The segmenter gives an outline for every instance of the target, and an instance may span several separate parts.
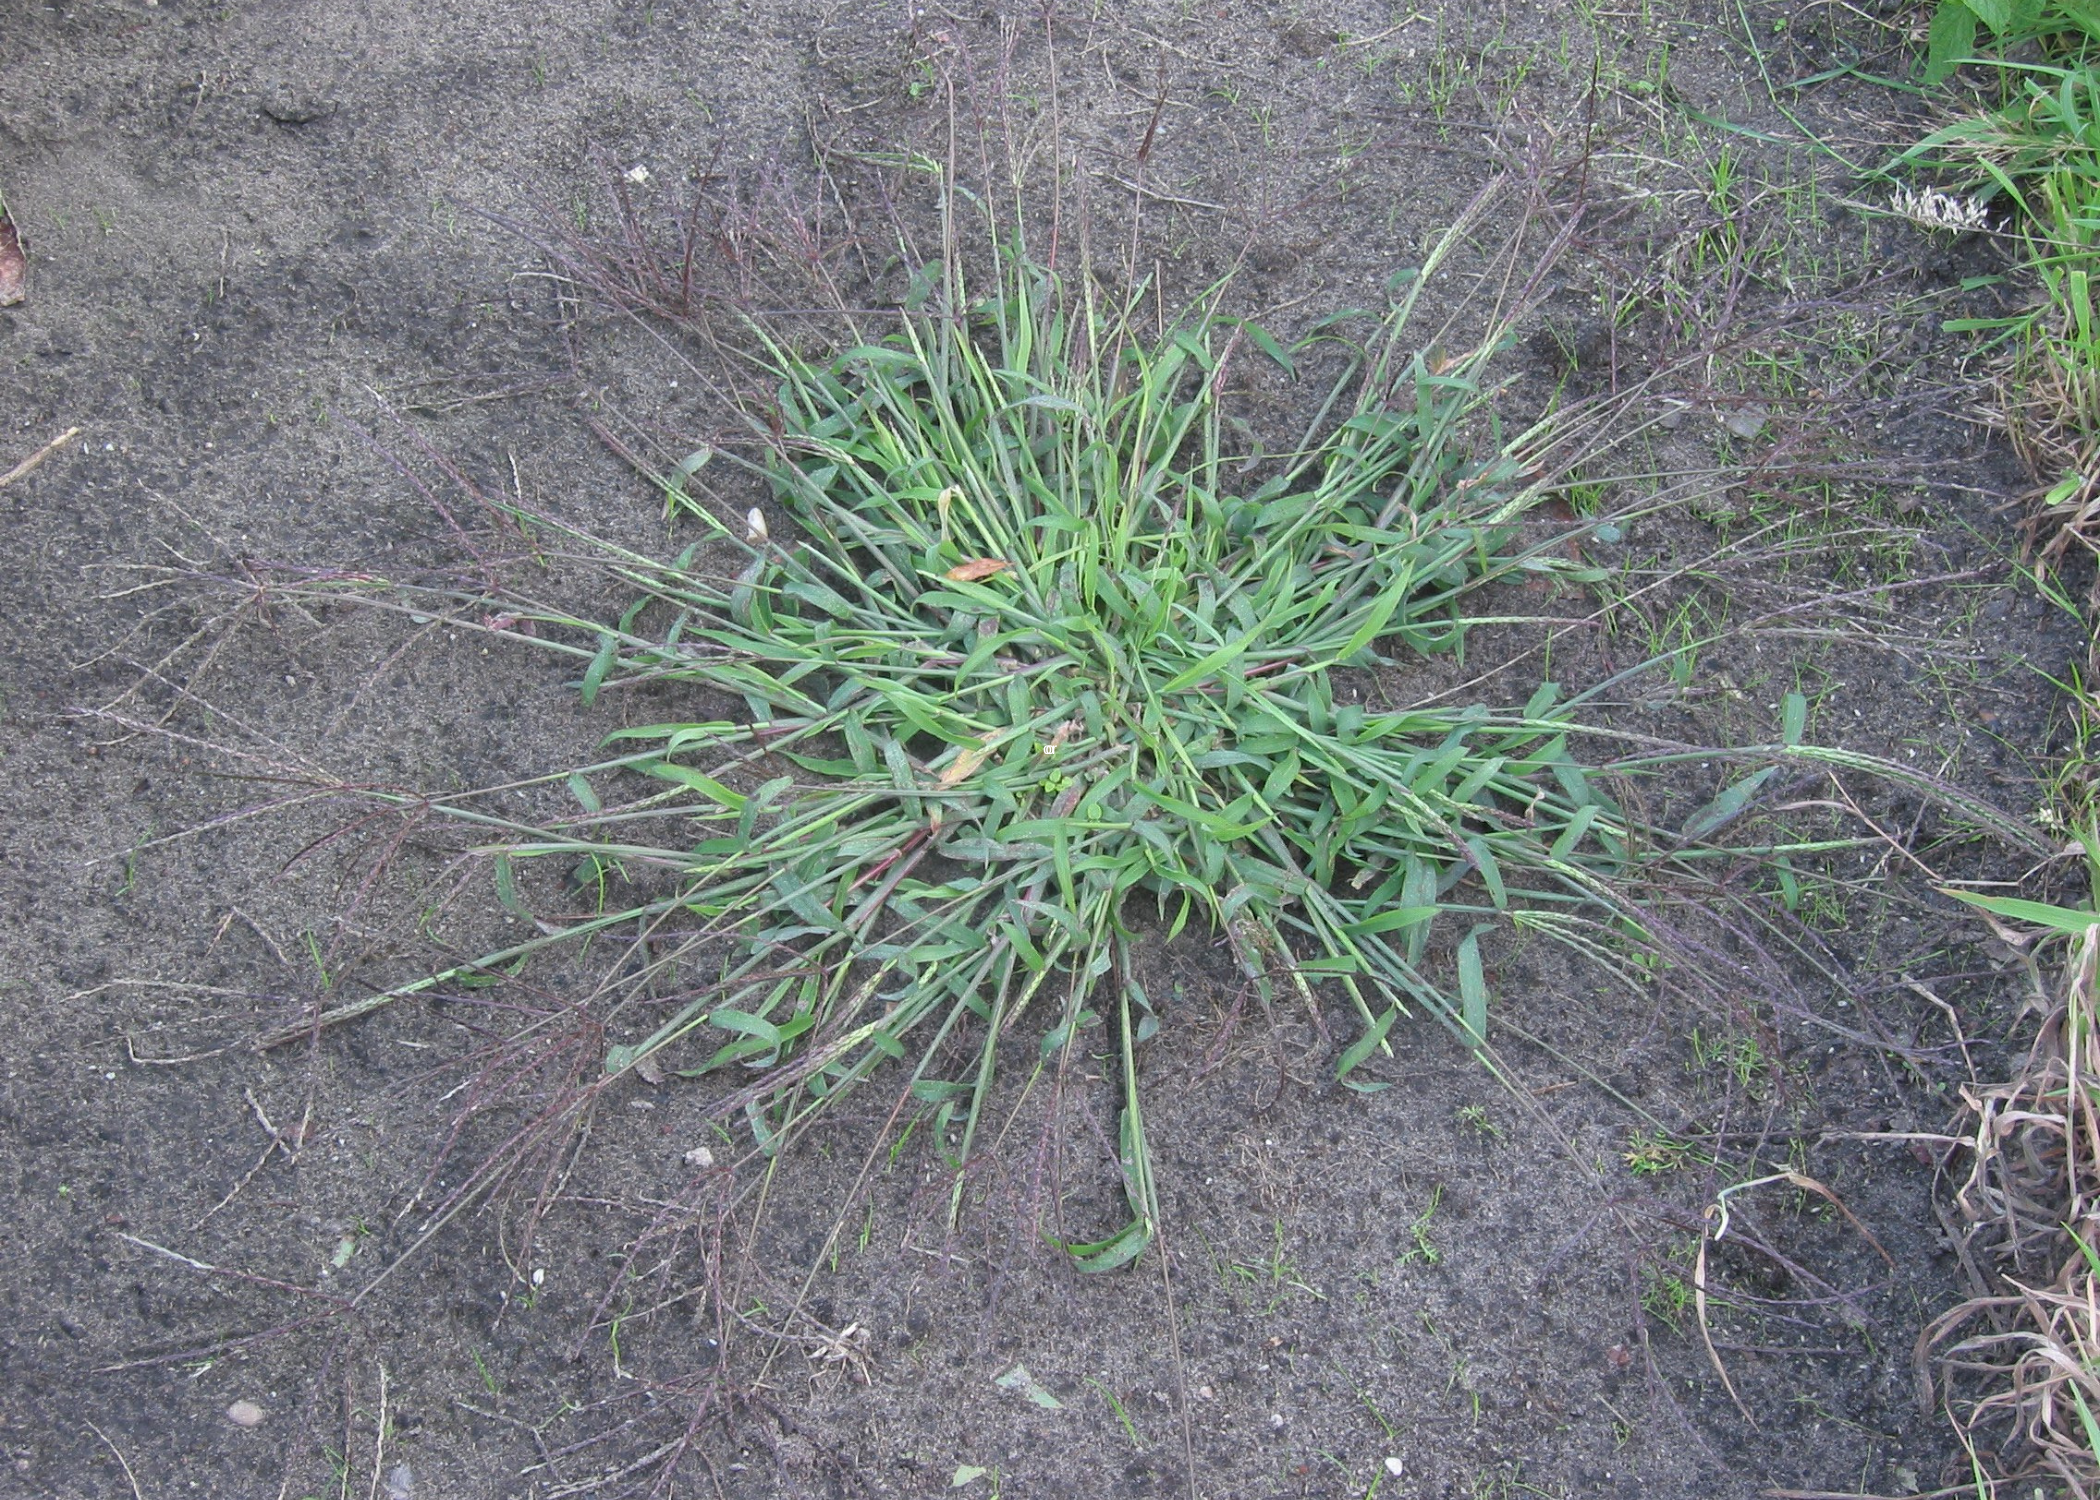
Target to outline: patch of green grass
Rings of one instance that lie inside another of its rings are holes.
[[[1393,671],[1461,649],[1494,582],[1585,571],[1518,532],[1540,479],[1517,442],[1475,453],[1461,434],[1486,417],[1480,374],[1505,326],[1455,358],[1415,350],[1405,337],[1421,286],[1447,251],[1395,279],[1395,305],[1380,319],[1331,319],[1291,349],[1207,299],[1162,336],[1142,340],[1130,314],[1006,245],[989,292],[970,291],[958,266],[920,284],[893,331],[812,363],[758,328],[756,361],[776,384],[778,438],[759,462],[779,510],[727,524],[687,488],[704,456],[665,484],[717,537],[666,566],[623,554],[619,567],[643,596],[585,652],[585,701],[619,683],[671,679],[703,684],[743,705],[741,717],[623,728],[617,758],[572,775],[581,815],[518,840],[497,857],[499,895],[524,915],[527,861],[590,869],[671,872],[677,894],[624,918],[702,926],[720,970],[646,1037],[613,1048],[605,1066],[759,1073],[748,1120],[763,1145],[886,1060],[902,1060],[958,1165],[972,1156],[1002,1049],[1028,1011],[1049,1010],[1028,1051],[1061,1069],[1078,1039],[1099,1027],[1124,1070],[1121,1149],[1133,1219],[1116,1235],[1068,1248],[1094,1269],[1126,1262],[1149,1240],[1153,1210],[1135,1053],[1160,1022],[1130,960],[1140,903],[1172,938],[1192,924],[1218,935],[1264,1003],[1334,985],[1360,1022],[1335,1071],[1346,1082],[1410,1010],[1427,1011],[1476,1048],[1486,1040],[1488,988],[1481,936],[1509,917],[1543,930],[1621,913],[1633,829],[1569,744],[1578,727],[1551,683],[1533,683],[1517,702],[1367,703],[1359,668]],[[1346,364],[1301,440],[1264,460],[1234,449],[1227,396],[1235,359],[1295,368],[1332,347]],[[675,810],[694,832],[684,848],[626,843],[623,830]],[[592,788],[614,771],[653,778],[666,791],[614,810]],[[580,938],[622,918],[603,912],[565,929]]]
[[[1662,1130],[1635,1129],[1621,1158],[1635,1176],[1656,1176],[1681,1169],[1694,1159],[1692,1148]]]
[[[1949,328],[1990,332],[2011,351],[2003,372],[2003,403],[2012,438],[2046,489],[2039,518],[2057,530],[2047,554],[2055,558],[2072,538],[2092,531],[2091,507],[2100,496],[2100,322],[2095,319],[2094,282],[2100,275],[2100,13],[2085,5],[2032,0],[2011,4],[1942,0],[1933,21],[1925,76],[1932,82],[1949,80],[1963,63],[1978,62],[1994,80],[1995,95],[1899,156],[1896,167],[1930,165],[1955,171],[1981,204],[1996,200],[2012,205],[2025,260],[2038,290],[2031,306],[2009,317],[1953,320]],[[1997,56],[1974,58],[1981,23]]]
[[[1258,484],[1241,488],[1220,398],[1229,358],[1268,358],[1288,369],[1305,353],[1207,307],[1148,347],[1123,318],[1012,250],[993,296],[930,287],[896,332],[814,366],[766,337],[761,357],[779,382],[782,438],[764,472],[801,534],[773,542],[762,516],[740,537],[696,504],[746,559],[725,579],[692,552],[668,569],[628,560],[648,594],[593,655],[584,690],[633,676],[695,679],[743,699],[747,720],[644,726],[614,736],[651,747],[625,765],[672,784],[709,832],[685,863],[685,911],[739,940],[716,989],[607,1062],[623,1069],[707,1029],[728,1034],[699,1067],[784,1065],[765,1138],[887,1057],[917,1052],[914,1089],[969,1158],[993,1078],[996,1039],[1037,1002],[1055,1008],[1038,1053],[1056,1059],[1090,1026],[1105,1025],[1125,1067],[1124,1156],[1135,1217],[1126,1231],[1073,1251],[1091,1266],[1121,1263],[1149,1237],[1150,1199],[1133,1052],[1158,1023],[1130,961],[1129,898],[1145,896],[1173,937],[1193,920],[1220,934],[1263,999],[1335,981],[1364,1025],[1336,1071],[1346,1081],[1407,1006],[1425,1007],[1478,1046],[1487,1024],[1478,924],[1503,911],[1610,905],[1627,838],[1619,813],[1573,758],[1550,684],[1521,706],[1368,708],[1337,678],[1347,670],[1457,650],[1475,622],[1464,603],[1494,578],[1573,570],[1514,542],[1529,496],[1515,455],[1470,459],[1456,433],[1479,410],[1478,355],[1433,364],[1400,341],[1421,279],[1360,345],[1309,434]],[[1476,924],[1457,939],[1457,986],[1431,979],[1424,962],[1437,918]],[[985,1040],[960,1074],[939,1067],[947,1040],[972,1028]],[[661,640],[634,633],[645,609],[671,617]],[[785,772],[750,788],[731,784],[762,761]]]
[[[2063,517],[2079,517],[2100,489],[2094,461],[2100,454],[2100,318],[2096,318],[2094,287],[2100,276],[2100,116],[2085,123],[2093,148],[2082,164],[2060,167],[2040,178],[2031,197],[2036,211],[2026,244],[2041,290],[2040,308],[2019,330],[2012,376],[2016,390],[2026,397],[2010,405],[2014,440],[2050,488],[2044,504]],[[2084,75],[2088,88],[2100,93],[2100,77],[2089,68]]]
[[[2079,51],[2100,38],[2100,14],[2081,0],[1939,0],[1929,28],[1923,76],[1927,83],[1945,82],[1963,64],[1974,61],[1980,35],[1987,34],[1991,43],[2002,52],[2034,41]]]
[[[546,949],[617,936],[590,1036],[610,1036],[595,1073],[735,1079],[715,1115],[739,1114],[769,1155],[829,1102],[888,1065],[955,1172],[954,1212],[1002,1078],[1060,1078],[1091,1054],[1114,1063],[1125,1224],[1063,1246],[1090,1271],[1128,1264],[1150,1243],[1156,1218],[1139,1051],[1170,1014],[1141,983],[1137,943],[1195,931],[1215,941],[1264,1008],[1298,1004],[1335,1035],[1333,1076],[1353,1088],[1405,1016],[1431,1016],[1489,1062],[1490,933],[1513,930],[1562,940],[1632,982],[1688,973],[1642,893],[1663,878],[1700,887],[1690,906],[1730,899],[1702,875],[1722,831],[1791,760],[1915,775],[1802,743],[1806,700],[1786,695],[1778,743],[1735,752],[1758,763],[1669,827],[1643,822],[1612,795],[1617,780],[1729,755],[1612,735],[1546,679],[1443,669],[1484,626],[1524,628],[1526,586],[1599,580],[1533,512],[1596,448],[1561,426],[1508,436],[1496,427],[1487,365],[1510,342],[1513,309],[1496,306],[1455,354],[1414,333],[1422,290],[1483,227],[1486,195],[1374,314],[1336,313],[1290,344],[1228,312],[1219,286],[1170,319],[1141,281],[1112,296],[1092,270],[1054,271],[1012,235],[954,248],[973,215],[950,194],[948,253],[918,274],[893,317],[854,316],[837,352],[809,356],[777,324],[747,323],[739,356],[764,389],[744,448],[700,449],[659,478],[672,507],[709,534],[668,564],[581,538],[635,594],[611,623],[506,595],[498,627],[576,661],[584,703],[646,687],[711,710],[615,730],[605,758],[505,794],[564,793],[566,815],[468,796],[397,801],[479,831],[502,904],[532,935],[428,979],[328,1010],[324,1025],[444,983],[487,979]],[[1250,365],[1296,378],[1335,369],[1297,436],[1263,448],[1240,406]],[[731,467],[771,503],[709,496],[702,482]],[[522,512],[546,547],[562,528]]]

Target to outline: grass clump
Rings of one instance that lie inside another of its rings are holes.
[[[769,1106],[750,1111],[762,1140],[889,1058],[913,1058],[911,1085],[965,1161],[981,1126],[1001,1040],[1038,1009],[1037,1058],[1059,1060],[1087,1028],[1104,1026],[1123,1063],[1122,1135],[1134,1217],[1122,1233],[1074,1251],[1099,1268],[1141,1251],[1151,1220],[1134,1050],[1158,1022],[1131,960],[1133,902],[1157,911],[1170,937],[1191,926],[1220,936],[1262,1002],[1336,983],[1360,1021],[1335,1070],[1345,1081],[1411,1007],[1428,1011],[1478,1047],[1488,1027],[1480,926],[1506,912],[1545,925],[1624,906],[1612,890],[1632,837],[1618,808],[1569,752],[1569,725],[1549,683],[1518,704],[1368,704],[1358,671],[1454,652],[1488,615],[1480,591],[1511,574],[1580,574],[1565,554],[1522,542],[1517,524],[1540,493],[1521,443],[1469,454],[1484,399],[1479,372],[1508,330],[1453,358],[1409,346],[1410,317],[1449,240],[1357,343],[1345,316],[1291,350],[1207,298],[1160,338],[1141,340],[1128,310],[1007,247],[988,295],[973,296],[958,273],[920,285],[892,333],[811,363],[760,331],[758,355],[778,385],[778,435],[761,467],[789,526],[755,514],[740,526],[689,500],[735,560],[692,550],[672,566],[625,565],[648,592],[623,631],[605,633],[584,681],[672,677],[732,694],[744,719],[622,729],[629,767],[671,782],[705,833],[688,852],[599,851],[678,864],[679,906],[731,941],[714,982],[608,1061],[617,1070],[702,1038],[696,1069],[769,1069]],[[1228,391],[1235,360],[1294,364],[1320,342],[1342,350],[1345,367],[1300,443],[1258,461],[1235,448]],[[671,622],[661,637],[635,633],[644,609]],[[1428,959],[1441,939],[1454,977],[1437,978]]]
[[[1966,0],[1943,0],[1933,22],[1927,78],[1939,82],[1964,61],[1985,64],[1997,77],[1997,99],[1927,136],[1900,159],[1906,164],[1931,163],[1953,168],[1976,193],[1964,227],[1979,227],[1992,199],[2012,206],[2017,249],[2036,286],[2030,304],[2010,317],[1955,320],[1949,327],[1990,332],[2006,346],[1999,377],[2005,427],[2039,482],[2033,523],[2046,559],[2056,562],[2073,544],[2092,547],[2100,536],[2100,323],[2093,290],[2100,277],[2100,11],[2069,3],[1969,7]],[[2000,57],[1972,59],[1979,15],[1985,19]]]
[[[1938,1398],[1982,1477],[1986,1471],[2013,1482],[2050,1475],[2081,1496],[2100,1486],[2100,1264],[2100,1104],[2093,1085],[2100,1061],[2100,847],[2088,807],[2080,839],[2091,894],[2080,908],[1952,890],[1947,892],[1986,912],[1998,934],[2027,956],[2043,1018],[2023,1067],[2001,1085],[1966,1089],[1957,1135],[1968,1163],[1954,1201],[1962,1229],[1958,1247],[1966,1264],[1988,1267],[1996,1285],[1944,1313],[1919,1340],[1922,1391],[1930,1401],[1935,1389],[1923,1362],[1928,1353],[1937,1367]],[[2046,988],[2033,958],[2060,943],[2062,957],[2052,986]]]
[[[2095,282],[2100,279],[2100,116],[2093,121],[2093,148],[2081,168],[2053,170],[2036,185],[2041,209],[2027,249],[2041,286],[2041,307],[2020,331],[2014,378],[2023,399],[2010,403],[2010,432],[2025,459],[2046,487],[2039,519],[2050,529],[2045,551],[2056,557],[2074,540],[2092,547],[2100,520],[2100,319],[2096,319]],[[2100,76],[2087,68],[2084,86],[2100,104]]]
[[[489,831],[501,898],[540,935],[324,1020],[618,929],[630,945],[606,971],[603,1076],[726,1073],[743,1081],[714,1110],[742,1114],[764,1153],[886,1062],[958,1172],[979,1152],[1001,1072],[1062,1079],[1081,1048],[1119,1061],[1117,1154],[1131,1213],[1120,1229],[1067,1247],[1090,1270],[1127,1264],[1150,1242],[1155,1219],[1138,1050],[1162,1022],[1136,961],[1141,934],[1203,936],[1223,949],[1260,1005],[1302,1005],[1332,1044],[1334,1076],[1352,1087],[1403,1016],[1433,1016],[1488,1061],[1490,971],[1481,940],[1498,925],[1558,938],[1637,983],[1675,980],[1703,963],[1649,899],[1662,872],[1681,879],[1673,899],[1701,909],[1733,899],[1702,863],[1788,757],[1837,758],[1800,746],[1806,702],[1786,696],[1782,742],[1735,753],[1758,762],[1671,830],[1628,812],[1609,784],[1716,752],[1606,733],[1552,683],[1507,662],[1473,677],[1441,667],[1484,625],[1514,625],[1511,583],[1595,581],[1572,544],[1585,526],[1535,517],[1582,446],[1557,422],[1508,439],[1494,423],[1487,365],[1510,341],[1522,295],[1498,302],[1455,355],[1417,331],[1424,293],[1498,199],[1491,190],[1416,269],[1394,277],[1387,311],[1327,318],[1291,347],[1224,309],[1222,284],[1145,332],[1148,286],[1112,298],[1090,266],[1068,278],[1013,238],[986,241],[981,283],[949,245],[877,333],[849,313],[842,353],[807,358],[772,323],[744,318],[741,355],[768,391],[752,412],[753,452],[702,450],[660,478],[668,497],[711,533],[670,563],[600,550],[639,595],[614,626],[510,598],[501,618],[581,662],[584,698],[644,684],[698,686],[724,706],[712,717],[629,726],[609,737],[618,754],[564,778],[581,812],[537,827],[468,800],[417,801]],[[1240,395],[1249,363],[1338,370],[1295,442],[1264,450]],[[599,909],[550,920],[529,866],[563,868]],[[726,468],[763,480],[772,506],[695,491]],[[1624,752],[1600,764],[1571,748],[1585,734]],[[613,806],[604,797],[639,773],[656,789]]]
[[[2076,47],[2100,35],[2100,12],[2081,0],[1939,0],[1930,23],[1922,77],[1929,83],[1941,83],[1954,75],[1963,64],[1974,61],[1979,35],[1987,33],[1993,45],[2002,52],[2038,42],[2053,48]]]

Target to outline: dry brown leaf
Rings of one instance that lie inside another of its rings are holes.
[[[1710,1362],[1739,1412],[1753,1430],[1761,1430],[1737,1391],[1712,1339],[1708,1317],[1707,1278],[1706,1272],[1709,1237],[1702,1233],[1695,1263],[1693,1276],[1694,1310],[1702,1340]],[[1709,1206],[1705,1216],[1709,1223],[1713,1219],[1716,1209]]]
[[[49,457],[81,434],[82,429],[74,425],[31,455],[0,476],[0,490],[33,471]]]
[[[980,744],[973,744],[963,748],[954,761],[940,773],[938,784],[943,789],[954,787],[976,772],[991,754],[990,747]]]
[[[0,306],[15,305],[26,299],[27,262],[16,230],[10,218],[0,212]]]
[[[1007,560],[991,558],[977,558],[965,562],[947,571],[944,576],[951,581],[964,582],[977,582],[1007,570],[1014,566]]]
[[[1830,1189],[1815,1179],[1793,1169],[1784,1169],[1777,1175],[1798,1188],[1818,1194],[1833,1206],[1868,1244],[1879,1254],[1892,1270],[1898,1268],[1895,1260],[1866,1227]]]

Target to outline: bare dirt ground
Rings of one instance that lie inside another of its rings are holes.
[[[1839,7],[1564,13],[1507,2],[1420,15],[1344,0],[946,9],[882,3],[387,0],[0,4],[0,186],[31,256],[26,301],[0,311],[0,473],[71,426],[80,436],[0,492],[0,903],[0,1493],[33,1496],[994,1495],[1722,1497],[1785,1489],[1895,1495],[1964,1481],[1967,1461],[1914,1395],[1914,1338],[1968,1287],[1935,1217],[1932,1151],[1847,1135],[1937,1129],[1955,1089],[2017,1035],[2019,991],[1901,859],[1864,859],[1816,929],[1841,983],[1704,1019],[1518,953],[1498,977],[1509,1013],[1552,1046],[1512,1049],[1514,1097],[1439,1032],[1408,1035],[1370,1097],[1334,1089],[1311,1036],[1225,1035],[1232,986],[1201,949],[1159,957],[1172,1020],[1152,1053],[1165,1244],[1134,1271],[1089,1279],[1016,1225],[1022,1186],[988,1171],[958,1236],[945,1232],[946,1175],[907,1144],[851,1195],[877,1111],[848,1109],[807,1142],[714,1265],[689,1240],[636,1242],[667,1201],[714,1202],[689,1152],[712,1141],[693,1092],[636,1085],[598,1113],[525,1254],[518,1212],[469,1211],[429,1233],[412,1207],[499,1137],[447,1141],[461,1061],[500,1019],[462,998],[411,1003],[262,1056],[247,1039],[504,930],[485,884],[420,926],[415,873],[367,893],[355,844],[306,849],[348,815],[321,805],[244,819],[297,776],[449,789],[576,764],[623,710],[587,710],[546,660],[403,616],[274,608],[261,582],[291,567],[396,574],[460,562],[444,462],[645,549],[671,551],[657,498],[586,426],[608,412],[668,438],[715,422],[653,335],[559,297],[534,249],[484,215],[612,232],[616,182],[648,213],[674,214],[701,174],[789,184],[817,141],[939,144],[958,58],[1023,112],[1039,108],[1054,53],[1076,168],[1120,215],[1143,146],[1148,242],[1193,277],[1251,246],[1241,294],[1281,327],[1372,296],[1493,170],[1489,121],[1525,139],[1597,137],[1599,172],[1650,195],[1550,309],[1558,332],[1517,353],[1532,389],[1748,326],[1761,305],[1818,303],[1821,334],[1766,338],[1820,387],[1853,389],[1840,476],[1737,475],[1708,509],[1791,507],[1812,529],[1870,490],[1898,555],[1835,543],[1824,584],[1860,590],[1858,639],[1795,639],[1785,672],[1816,696],[1819,733],[1921,763],[2024,815],[2053,730],[2047,682],[2082,646],[2072,621],[2016,582],[2001,501],[2022,479],[1963,411],[1937,318],[1994,253],[1860,214],[1841,163],[1807,147],[1765,86],[1852,60],[1896,72],[1890,34]],[[1778,252],[1621,317],[1591,294],[1632,289],[1724,219]],[[1768,1186],[1735,1199],[1737,1235],[1708,1252],[1710,1359],[1692,1291],[1702,1215],[1719,1187],[1786,1167],[1827,1184],[1874,1243],[1814,1194]],[[1856,152],[1911,131],[1886,93],[1840,84],[1789,99]],[[1707,652],[1697,680],[1727,687],[1668,707],[1714,735],[1763,683],[1745,648]],[[1712,197],[1722,152],[1742,180],[1792,185],[1738,213]],[[616,1274],[630,1255],[678,1300],[653,1311]],[[1702,408],[1701,452],[1729,441]]]

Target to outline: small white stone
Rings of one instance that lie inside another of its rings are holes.
[[[625,172],[624,176],[627,181],[636,185],[645,184],[651,176],[645,165],[637,164]]]
[[[686,1165],[696,1170],[707,1170],[713,1168],[715,1161],[714,1155],[709,1147],[700,1145],[685,1153],[683,1159]]]
[[[1387,1456],[1384,1460],[1384,1470],[1391,1477],[1398,1478],[1403,1475],[1405,1466],[1402,1458],[1397,1456]]]
[[[229,1421],[240,1428],[254,1428],[262,1423],[266,1415],[262,1407],[255,1403],[244,1399],[236,1401],[227,1408],[225,1414]]]

